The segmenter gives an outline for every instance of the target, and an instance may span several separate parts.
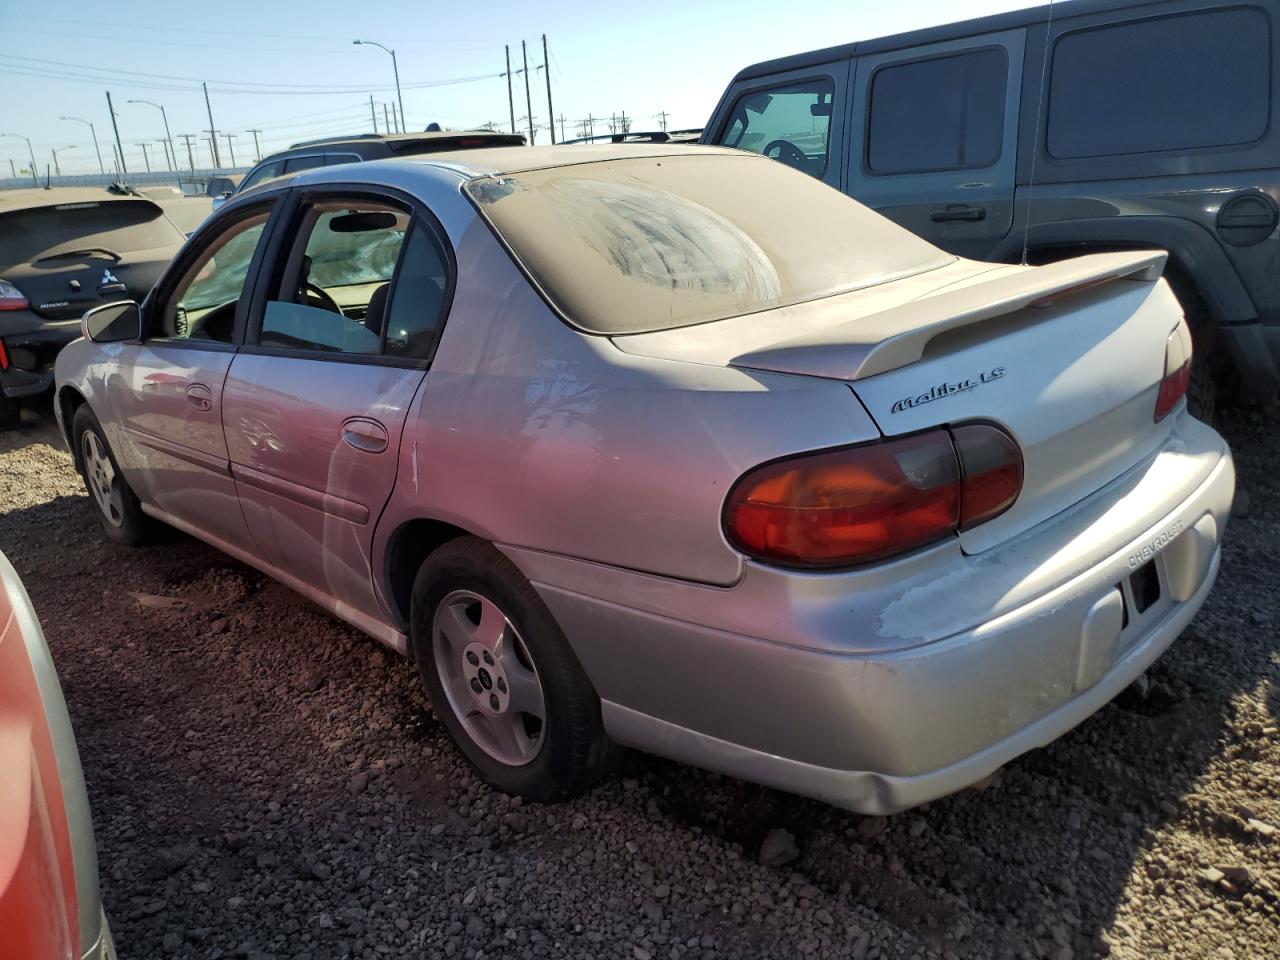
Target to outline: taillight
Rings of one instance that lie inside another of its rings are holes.
[[[5,280],[0,280],[0,311],[25,310],[29,308],[29,302],[26,296],[11,283]]]
[[[0,371],[8,370],[10,363],[6,347],[2,339],[0,342]]]
[[[934,542],[997,516],[1012,505],[1022,486],[1022,457],[1014,441],[995,426],[974,423],[950,431],[942,429],[866,445],[800,456],[762,466],[741,477],[730,492],[723,517],[727,538],[737,549],[754,558],[788,566],[812,568],[842,567],[885,559]]]
[[[1190,384],[1192,356],[1192,342],[1189,330],[1185,322],[1180,322],[1167,338],[1164,365],[1164,374],[1159,386],[1154,413],[1154,422],[1160,422],[1175,408],[1177,404],[1186,394]]]

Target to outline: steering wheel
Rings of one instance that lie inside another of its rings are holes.
[[[305,305],[327,310],[342,315],[342,310],[335,300],[321,287],[314,283],[306,281],[303,292]]]
[[[805,169],[809,164],[809,158],[790,141],[783,139],[775,139],[767,144],[762,152],[766,156],[780,161],[798,169]],[[776,149],[776,155],[770,153]]]

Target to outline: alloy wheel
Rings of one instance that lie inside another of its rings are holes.
[[[451,709],[472,741],[494,759],[511,766],[522,766],[535,760],[543,743],[546,720],[546,703],[542,684],[525,645],[514,625],[493,601],[470,590],[454,590],[441,600],[434,613],[432,627],[432,646],[436,669]]]
[[[97,434],[91,430],[84,430],[81,442],[85,476],[89,490],[103,516],[112,526],[121,527],[124,522],[124,500],[114,466]]]

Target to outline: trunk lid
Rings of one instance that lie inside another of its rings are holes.
[[[996,422],[1015,438],[1024,456],[1024,485],[1018,500],[1005,514],[958,535],[966,553],[984,551],[1075,504],[1149,455],[1168,435],[1173,418],[1153,424],[1156,396],[1164,371],[1165,344],[1183,313],[1166,284],[1157,282],[1166,256],[1156,251],[1092,255],[1037,268],[969,263],[879,288],[860,301],[839,297],[789,308],[733,321],[755,321],[739,330],[745,351],[733,352],[724,331],[695,328],[614,339],[622,349],[643,354],[847,381],[885,435],[895,436],[964,421]]]

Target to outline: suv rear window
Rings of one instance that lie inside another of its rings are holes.
[[[880,68],[873,76],[870,99],[867,162],[869,169],[875,174],[899,174],[989,167],[999,159],[1002,146],[1008,61],[1003,49],[994,47]]]
[[[1268,16],[1255,7],[1239,7],[1132,22],[1069,34],[1059,39],[1053,54],[1047,124],[1047,150],[1052,157],[1069,159],[1245,144],[1265,134],[1271,109],[1270,29]]]
[[[676,328],[818,299],[916,274],[951,263],[954,258],[821,182],[780,165],[749,156],[707,152],[577,164],[471,181],[465,189],[548,298],[574,323],[590,332],[612,335]]]
[[[111,200],[99,203],[91,201],[18,210],[0,215],[0,268],[35,262],[56,254],[92,248],[122,254],[180,244],[185,238],[155,204],[145,200]]]

